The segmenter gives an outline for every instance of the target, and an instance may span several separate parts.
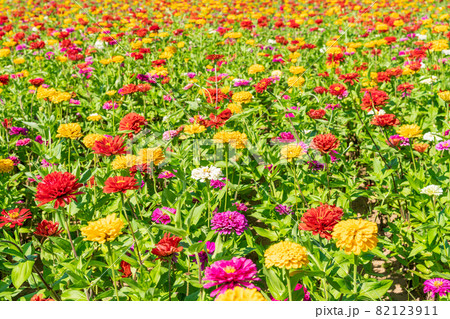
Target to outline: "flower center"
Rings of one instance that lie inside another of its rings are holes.
[[[436,281],[433,283],[434,287],[438,288],[442,286],[443,284],[443,282],[441,281]]]
[[[227,274],[232,273],[233,273],[237,270],[233,267],[231,266],[226,266],[224,269],[224,270]]]
[[[13,212],[9,214],[9,217],[12,219],[17,219],[19,217],[19,213],[17,212]]]

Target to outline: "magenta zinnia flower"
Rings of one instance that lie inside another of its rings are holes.
[[[176,213],[176,209],[167,207],[164,207],[160,208],[162,209],[158,208],[153,211],[152,217],[152,221],[153,221],[158,224],[166,224],[170,223],[171,219],[169,213],[175,214]]]
[[[439,296],[443,296],[447,294],[450,290],[450,281],[442,278],[434,278],[432,279],[426,280],[424,283],[424,293],[428,293],[429,292],[431,293],[431,297],[434,298],[435,294],[439,294]]]
[[[247,221],[244,215],[236,211],[228,211],[224,212],[215,214],[211,221],[212,229],[217,230],[218,233],[223,234],[228,234],[235,233],[238,235],[242,235],[245,230],[247,229],[248,225]]]
[[[256,277],[257,271],[256,265],[250,259],[233,257],[231,260],[223,260],[215,262],[211,266],[206,268],[204,280],[210,281],[203,286],[207,289],[216,286],[218,287],[210,293],[212,298],[224,292],[229,289],[233,289],[237,286],[250,289],[255,288],[260,289],[251,282],[261,280]]]
[[[436,149],[440,151],[449,150],[450,148],[450,140],[446,140],[441,142],[436,145]]]

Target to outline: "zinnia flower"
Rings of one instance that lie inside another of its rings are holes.
[[[246,91],[241,91],[243,92],[238,92],[234,94],[233,94],[232,98],[233,102],[242,104],[249,103],[251,102],[253,97],[251,93]]]
[[[245,144],[247,143],[247,136],[245,133],[241,133],[236,131],[223,131],[216,133],[213,138],[214,142],[217,143],[228,143],[233,147],[237,149],[241,149],[245,148]]]
[[[134,131],[135,135],[141,131],[141,126],[147,124],[146,118],[136,113],[129,113],[123,117],[119,124],[119,130],[122,131],[130,131],[128,130]]]
[[[227,290],[216,298],[215,301],[267,301],[264,297],[256,288],[252,289],[243,288],[238,286],[237,286],[232,289]]]
[[[284,159],[290,162],[294,159],[303,157],[303,155],[307,153],[308,147],[305,143],[301,142],[297,142],[299,143],[293,143],[283,146],[281,150],[281,159]]]
[[[31,213],[29,209],[22,209],[17,208],[7,211],[3,210],[0,216],[0,227],[2,227],[8,224],[10,228],[14,228],[17,225],[22,226],[26,219],[32,218],[31,217]]]
[[[119,192],[126,193],[127,190],[134,190],[140,188],[137,184],[137,180],[135,178],[131,177],[116,176],[114,177],[110,177],[105,181],[105,185],[103,189],[104,194],[105,193],[115,193]]]
[[[281,215],[288,215],[293,214],[293,211],[291,206],[287,206],[280,204],[275,207],[275,211],[276,211]]]
[[[123,275],[120,277],[125,278],[130,277],[132,274],[131,269],[131,265],[125,261],[123,260],[121,260],[120,265],[120,269],[118,269],[118,272],[121,272]]]
[[[315,136],[312,141],[311,146],[316,149],[320,151],[322,154],[326,154],[334,150],[339,146],[340,142],[333,134],[329,133],[330,134],[320,134]]]
[[[158,224],[166,224],[170,223],[171,219],[170,215],[167,213],[176,214],[176,209],[167,207],[163,207],[160,209],[161,208],[157,208],[153,211],[152,216],[152,221],[153,221]]]
[[[443,296],[450,292],[450,281],[446,279],[440,278],[432,278],[434,279],[429,279],[424,282],[424,293],[428,293],[429,292],[431,293],[431,297],[434,298],[436,293],[440,295],[438,296]]]
[[[398,119],[396,119],[394,114],[384,114],[380,115],[375,115],[372,120],[371,123],[372,125],[384,127],[389,126],[396,126],[401,123],[400,122]]]
[[[221,169],[213,166],[207,166],[198,168],[192,170],[191,174],[191,178],[195,179],[196,180],[201,180],[199,181],[204,182],[207,180],[217,180],[222,176],[222,172]]]
[[[182,239],[181,237],[177,237],[175,236],[171,237],[170,233],[166,233],[160,241],[156,244],[155,248],[153,248],[151,252],[155,255],[158,256],[158,259],[166,259],[171,257],[172,259],[176,261],[176,257],[178,253],[182,251],[183,247],[178,247],[179,244]]]
[[[10,159],[0,159],[0,173],[7,173],[11,172],[14,168],[14,162]]]
[[[42,294],[36,294],[29,300],[32,301],[55,301],[54,299],[50,298],[44,298],[44,295]]]
[[[411,138],[420,137],[422,132],[422,131],[418,125],[412,124],[410,125],[402,125],[397,131],[398,134],[403,137],[407,138]]]
[[[95,142],[101,140],[105,138],[105,136],[100,134],[87,134],[83,139],[83,143],[87,148],[92,149],[95,144]]]
[[[306,248],[296,243],[287,241],[283,241],[273,245],[266,250],[264,255],[265,259],[265,266],[268,268],[275,266],[279,268],[291,269],[295,269],[300,268],[307,265],[309,262]]]
[[[227,212],[218,213],[214,215],[211,221],[212,229],[216,230],[219,234],[228,234],[235,233],[238,235],[242,235],[244,231],[248,228],[248,224],[246,219],[244,215],[236,211],[225,211]]]
[[[68,124],[61,124],[58,129],[57,132],[59,133],[55,136],[57,137],[61,137],[65,138],[76,139],[82,137],[81,128],[81,126],[77,123],[70,123]]]
[[[76,192],[83,184],[77,183],[78,179],[72,174],[68,172],[53,172],[44,177],[43,181],[37,185],[37,190],[35,198],[37,202],[40,202],[38,206],[41,206],[54,200],[55,200],[54,207],[56,209],[70,203],[72,199],[76,201],[76,196],[84,193],[82,192]]]
[[[142,164],[147,164],[158,165],[164,161],[165,157],[163,151],[160,147],[156,147],[154,148],[146,148],[139,151],[139,155],[137,159],[137,163]]]
[[[445,140],[447,141],[443,141],[437,144],[435,148],[440,151],[442,151],[449,150],[450,148],[450,140]]]
[[[233,257],[231,260],[221,260],[214,263],[205,269],[204,281],[210,281],[203,286],[206,289],[216,286],[216,289],[212,291],[211,296],[214,297],[219,294],[224,293],[229,289],[234,289],[235,287],[256,288],[252,281],[261,280],[256,277],[257,271],[256,265],[249,259]]]
[[[298,226],[300,230],[312,231],[313,235],[319,234],[321,238],[325,238],[329,240],[332,238],[331,233],[335,225],[341,220],[343,213],[342,209],[333,205],[322,204],[318,207],[309,209],[304,214],[301,219],[302,223]]]
[[[116,217],[116,214],[111,214],[106,217],[93,222],[89,222],[88,225],[82,228],[81,229],[82,236],[87,237],[83,240],[97,242],[103,244],[107,241],[112,241],[119,236],[124,225],[123,221],[119,218]]]
[[[378,242],[377,235],[378,228],[376,223],[360,219],[356,220],[351,219],[342,221],[335,225],[333,230],[332,237],[337,240],[336,245],[339,248],[344,249],[345,254],[352,254],[358,255],[361,253],[375,248]]]
[[[60,227],[59,223],[51,221],[43,220],[38,224],[35,232],[33,233],[36,235],[46,237],[59,235],[63,230],[58,228]]]
[[[123,138],[120,136],[113,137],[109,136],[104,136],[103,138],[99,138],[94,141],[94,145],[92,146],[92,150],[97,154],[108,156],[126,154],[126,147]]]
[[[443,189],[436,185],[429,185],[421,189],[421,194],[425,194],[429,196],[439,196],[443,194]]]

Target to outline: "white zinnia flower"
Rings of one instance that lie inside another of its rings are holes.
[[[423,138],[424,140],[433,142],[434,141],[440,141],[443,139],[433,133],[429,132],[428,132],[424,134]]]
[[[450,50],[442,50],[441,52],[445,55],[450,55]]]
[[[439,196],[443,194],[443,191],[439,186],[435,185],[431,185],[427,186],[422,189],[421,190],[421,194],[425,194],[429,196]]]
[[[103,50],[105,47],[103,42],[99,40],[98,40],[94,43],[94,47],[98,50]]]
[[[421,40],[426,40],[427,39],[427,35],[417,34],[418,39]]]
[[[268,41],[269,44],[276,44],[277,43],[276,40],[270,39]]]
[[[439,79],[435,76],[430,77],[432,78],[425,79],[421,81],[420,82],[420,83],[427,84],[431,84],[437,81]]]
[[[199,181],[204,182],[207,180],[215,180],[219,179],[222,175],[222,173],[221,169],[211,165],[212,166],[208,166],[197,168],[192,170],[191,177],[192,178],[196,180],[201,180]]]

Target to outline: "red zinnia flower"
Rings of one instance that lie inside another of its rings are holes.
[[[347,74],[343,74],[339,76],[340,81],[341,80],[344,80],[344,83],[350,83],[350,85],[354,85],[355,83],[359,82],[358,77],[359,79],[360,75],[356,73],[349,73]]]
[[[141,130],[141,126],[147,124],[146,118],[136,113],[130,113],[126,115],[125,115],[120,122],[119,126],[119,130],[122,131],[133,130],[135,134],[139,133]]]
[[[166,233],[160,241],[156,244],[155,248],[153,248],[151,252],[155,255],[159,257],[158,259],[171,256],[177,253],[182,251],[183,247],[178,247],[179,244],[182,239],[183,238],[179,237],[173,236],[172,238],[170,233]]]
[[[339,141],[333,134],[329,133],[330,134],[322,134],[316,135],[313,139],[312,143],[312,147],[318,150],[323,154],[329,153],[331,151],[335,149],[339,146],[340,142]]]
[[[361,109],[365,110],[369,112],[370,111],[374,108],[378,110],[388,102],[389,98],[388,94],[386,92],[377,90],[378,89],[366,89],[362,100]]]
[[[326,112],[324,109],[320,109],[314,110],[316,109],[310,109],[307,114],[312,119],[321,119],[325,116]]]
[[[37,294],[33,296],[30,300],[31,301],[55,301],[51,298],[43,298],[45,297],[41,294]]]
[[[31,212],[27,209],[22,209],[17,208],[7,211],[3,210],[2,213],[3,216],[0,216],[0,227],[2,227],[6,225],[6,224],[10,224],[10,228],[14,228],[17,225],[22,226],[26,219],[32,218],[31,217]]]
[[[329,88],[330,95],[331,94],[336,96],[340,96],[343,95],[346,90],[346,87],[344,85],[340,84],[332,84]]]
[[[124,141],[121,136],[117,136],[113,138],[109,136],[99,140],[95,141],[94,145],[92,148],[96,155],[97,154],[108,156],[115,155],[126,154],[126,146],[124,145]]]
[[[298,226],[300,230],[312,231],[313,235],[317,235],[318,234],[323,238],[330,240],[332,237],[331,233],[334,227],[341,219],[343,215],[343,210],[340,208],[333,205],[322,204],[318,207],[312,208],[306,211],[301,219],[302,223]]]
[[[324,87],[320,86],[319,86],[315,88],[314,87],[314,92],[318,94],[323,94],[328,92],[328,89]]]
[[[103,189],[104,194],[105,193],[113,193],[120,192],[124,193],[128,190],[132,190],[140,188],[137,184],[137,180],[136,179],[132,177],[127,177],[117,176],[115,177],[110,177],[105,181],[105,185]]]
[[[122,273],[124,274],[120,277],[125,278],[130,277],[132,274],[131,269],[131,265],[125,261],[122,260],[120,263],[120,269],[117,270]]]
[[[37,186],[36,201],[41,203],[37,206],[41,206],[54,200],[55,200],[54,208],[64,207],[65,205],[70,203],[73,198],[76,202],[76,195],[83,194],[83,192],[76,192],[83,184],[77,183],[78,179],[72,174],[68,172],[63,173],[61,172],[53,172],[46,176]]]
[[[372,120],[371,123],[372,125],[384,127],[387,126],[396,126],[401,123],[399,121],[397,118],[396,119],[394,114],[384,114],[382,115],[375,115]]]
[[[45,220],[43,220],[38,224],[35,232],[33,233],[36,235],[46,237],[51,236],[55,236],[59,234],[64,230],[60,229],[59,228],[59,223]]]

